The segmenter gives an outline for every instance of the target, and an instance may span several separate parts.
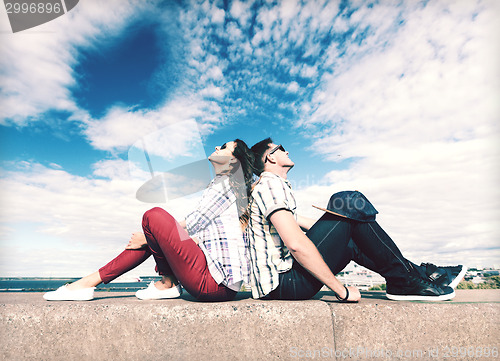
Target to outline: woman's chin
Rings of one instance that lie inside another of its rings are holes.
[[[209,161],[213,164],[223,165],[228,163],[230,157],[224,156],[210,155],[208,158]]]

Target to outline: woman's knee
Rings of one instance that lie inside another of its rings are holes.
[[[167,223],[175,223],[175,219],[168,212],[162,208],[158,207],[155,207],[145,212],[143,216],[143,226],[144,224],[148,224],[151,222],[159,221]]]

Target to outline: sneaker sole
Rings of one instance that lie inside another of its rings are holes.
[[[182,293],[182,291],[179,291],[178,293],[170,295],[162,296],[139,296],[141,295],[140,291],[137,291],[135,295],[136,297],[137,298],[141,300],[152,300],[169,299],[173,299],[181,297]]]
[[[57,298],[53,298],[47,297],[49,298],[44,297],[45,300],[50,301],[89,301],[94,299],[94,297],[93,297],[87,298],[89,297],[83,298],[63,298],[65,299]]]
[[[448,286],[454,289],[455,289],[462,280],[464,278],[466,271],[467,273],[467,268],[466,266],[462,266],[462,269],[455,279],[451,282]]]
[[[148,298],[150,297],[146,298],[142,298],[136,295],[136,299],[137,298],[141,300],[154,300],[169,299],[173,299],[178,298],[182,295],[176,296],[162,297]]]
[[[433,296],[411,295],[399,295],[387,294],[386,292],[386,297],[391,300],[398,301],[445,301],[450,300],[455,297],[455,292],[453,291],[452,293],[438,296]]]
[[[59,290],[63,287],[60,287],[60,289],[53,291],[48,292],[43,295],[43,298],[48,301],[89,301],[94,299],[94,293],[95,287],[84,289],[86,290],[70,291],[63,291]]]

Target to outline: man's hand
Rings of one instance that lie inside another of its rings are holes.
[[[349,295],[348,299],[342,302],[359,302],[360,298],[361,300],[361,295],[357,287],[353,286],[346,286],[347,290],[348,288]],[[343,300],[345,299],[346,295],[346,291],[344,290],[342,294],[338,294],[338,298],[339,297]]]
[[[349,294],[349,296],[348,301],[355,302],[359,302],[361,298],[361,295],[359,289],[353,286],[348,286]]]
[[[147,242],[145,236],[142,232],[134,232],[136,233],[132,233],[132,235],[125,249],[132,249],[130,250],[136,249],[140,249],[146,246],[147,246]]]

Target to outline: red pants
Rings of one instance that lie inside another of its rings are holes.
[[[108,283],[114,279],[141,264],[152,254],[155,259],[159,275],[174,275],[186,290],[194,297],[202,301],[225,301],[232,300],[238,293],[222,285],[218,285],[212,277],[209,271],[204,253],[170,214],[161,208],[156,207],[144,213],[142,227],[149,247],[137,250],[125,250],[113,260],[99,270],[100,277],[104,283]]]

